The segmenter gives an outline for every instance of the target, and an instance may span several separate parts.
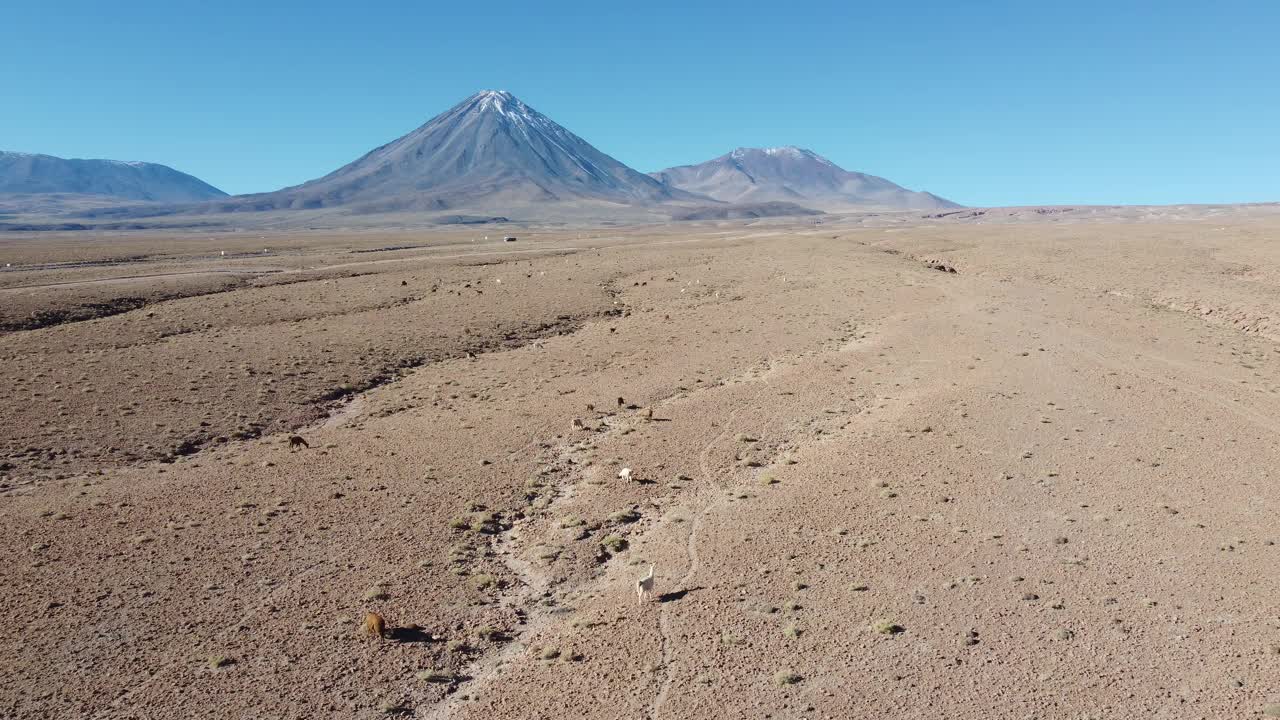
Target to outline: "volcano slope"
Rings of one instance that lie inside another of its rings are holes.
[[[521,237],[521,249],[410,235],[281,239],[279,256],[234,267],[281,272],[229,286],[180,289],[128,311],[3,335],[5,457],[0,502],[4,578],[0,713],[7,717],[459,717],[1255,717],[1280,699],[1278,483],[1279,358],[1268,320],[1278,308],[1274,219],[1244,215],[1204,221],[876,228],[733,224]],[[156,264],[205,271],[227,268],[192,240],[182,253],[147,256],[144,238],[129,264],[39,270],[86,280],[143,275]],[[367,610],[386,617],[389,639],[361,637],[358,624]],[[160,452],[163,442],[204,431],[216,438],[183,453]],[[655,599],[638,605],[632,587],[655,564]],[[106,432],[119,452],[76,451]],[[45,285],[2,276],[27,297]],[[145,323],[180,324],[187,332],[167,335]],[[290,450],[286,426],[310,447]],[[306,424],[279,424],[309,408]]]

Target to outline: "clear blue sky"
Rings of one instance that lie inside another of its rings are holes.
[[[1232,202],[1280,200],[1280,3],[1274,0],[1026,1],[790,2],[460,2],[169,0],[14,0],[0,14],[0,149],[166,163],[234,193],[265,191],[315,178],[412,129],[479,89],[507,89],[603,150],[641,171],[705,160],[740,146],[801,145],[840,164],[969,204]]]

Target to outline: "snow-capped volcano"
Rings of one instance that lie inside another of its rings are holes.
[[[686,193],[666,186],[603,153],[506,91],[486,90],[473,95],[404,136],[319,179],[276,192],[242,198],[252,209],[350,206],[358,210],[433,210],[460,207],[499,207],[511,203],[587,199],[642,205],[677,198],[690,198]]]
[[[845,170],[811,150],[790,146],[769,148],[739,148],[727,154],[701,164],[671,168],[650,174],[665,185],[733,203],[788,201],[823,210],[833,210],[875,207],[910,209],[929,209],[959,206],[930,193],[910,191],[884,178]]]

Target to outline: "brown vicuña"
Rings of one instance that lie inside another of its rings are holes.
[[[380,638],[384,637],[386,632],[386,624],[384,618],[375,612],[367,612],[363,620],[362,629],[365,634]]]

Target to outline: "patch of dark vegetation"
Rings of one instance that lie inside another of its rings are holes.
[[[461,215],[447,215],[432,219],[433,223],[441,225],[469,225],[511,223],[509,218],[502,216],[483,216]]]
[[[52,270],[89,267],[112,266],[143,261],[149,259],[151,255],[130,255],[93,260],[82,260],[63,262],[38,263],[9,268],[9,271]]]
[[[152,205],[128,205],[93,208],[83,210],[74,214],[73,217],[90,219],[107,218],[119,218],[135,220],[145,218],[162,217],[179,213],[184,208],[189,206],[175,205]]]
[[[739,219],[751,219],[788,216],[811,216],[825,214],[821,211],[805,207],[795,203],[783,201],[768,201],[768,202],[736,204],[696,208],[674,212],[671,219],[678,221]]]
[[[981,217],[987,214],[987,210],[954,210],[946,212],[921,215],[922,219],[938,219],[955,215],[956,219],[973,218]]]
[[[226,227],[224,223],[214,222],[148,223],[132,222],[98,223],[90,224],[74,222],[46,223],[0,223],[0,232],[44,232],[67,231],[102,231],[106,230],[121,231],[151,230],[158,229],[167,230],[190,229],[214,229]]]
[[[358,254],[395,251],[402,250],[416,249],[426,247],[426,245],[396,245],[376,248],[350,250],[350,254]]]
[[[465,261],[461,261],[456,264],[459,267],[475,267],[500,266],[510,261],[503,259],[491,259],[489,260]],[[554,251],[550,252],[542,252],[539,257],[554,257],[573,254],[573,251]],[[618,292],[612,290],[610,292]]]
[[[23,232],[68,231],[80,231],[92,229],[92,226],[76,223],[63,222],[65,223],[0,223],[0,231]]]

